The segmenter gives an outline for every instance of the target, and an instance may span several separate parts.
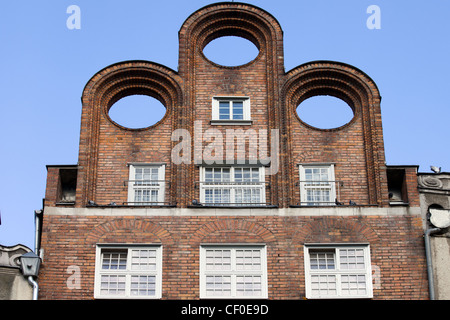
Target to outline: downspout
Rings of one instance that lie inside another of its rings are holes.
[[[433,269],[431,252],[430,237],[432,235],[440,232],[442,228],[432,228],[427,230],[426,229],[424,239],[425,237],[425,249],[427,264],[427,269],[429,288],[429,292],[430,300],[435,300],[434,278],[434,274]]]
[[[40,252],[41,236],[42,232],[41,230],[42,224],[43,210],[35,210],[35,253],[40,256]]]
[[[40,253],[41,247],[42,224],[43,216],[43,209],[41,210],[35,210],[35,254],[37,254],[40,258],[41,256],[41,251]],[[36,280],[34,280],[33,276],[29,276],[28,278],[28,282],[32,285],[33,289],[33,300],[38,300],[38,296],[39,288],[38,284]]]
[[[33,287],[33,300],[38,300],[38,293],[39,289],[38,284],[33,278],[33,276],[28,276],[28,281]]]

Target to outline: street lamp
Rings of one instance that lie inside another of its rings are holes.
[[[20,257],[21,267],[21,271],[24,276],[28,277],[28,281],[33,287],[33,300],[37,300],[38,296],[38,285],[36,281],[35,281],[33,277],[37,277],[39,272],[39,268],[41,263],[41,258],[33,252],[29,252],[24,254]]]

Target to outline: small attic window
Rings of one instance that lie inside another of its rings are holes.
[[[408,203],[406,186],[405,175],[405,170],[398,168],[388,168],[387,171],[388,188],[389,196],[389,201],[390,205],[400,205]]]
[[[58,204],[71,204],[75,203],[76,196],[77,174],[77,168],[61,168],[59,171],[59,180],[60,182],[59,189]]]

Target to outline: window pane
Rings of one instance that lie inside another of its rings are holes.
[[[230,179],[230,169],[228,168],[222,168],[222,181],[224,182],[228,182],[232,181]]]
[[[236,279],[236,295],[239,296],[261,296],[262,292],[261,281],[261,276],[253,276],[249,275],[251,276],[237,276]]]
[[[306,168],[304,169],[305,177],[305,181],[310,182],[312,182],[307,184],[310,185],[327,185],[332,179],[329,175],[329,169],[328,167],[325,167],[321,168]]]
[[[231,250],[206,250],[206,269],[209,270],[231,270]]]
[[[131,269],[134,270],[156,270],[157,257],[156,256],[156,249],[154,250],[148,250],[144,249],[140,250],[138,249],[136,250],[132,250],[131,265]]]
[[[206,279],[206,294],[209,296],[231,296],[231,276],[207,276]]]
[[[211,168],[205,168],[205,182],[211,182],[213,179],[213,169]]]
[[[137,205],[153,204],[157,204],[158,201],[159,189],[147,188],[135,188],[134,193],[135,197],[134,198],[134,204]]]
[[[131,287],[130,292],[132,296],[154,296],[156,293],[156,277],[154,276],[138,275],[133,275],[131,278]]]
[[[364,255],[364,251],[361,249],[340,249],[340,268],[344,270],[351,269],[365,269]]]
[[[215,188],[209,188],[204,190],[205,194],[205,203],[214,204],[226,204],[230,203],[230,189],[229,189],[217,187]]]
[[[141,168],[135,168],[135,180],[142,180],[143,178],[143,169]]]
[[[260,204],[261,202],[261,189],[252,187],[247,188],[239,187],[235,187],[235,203],[238,204]]]
[[[230,105],[229,101],[220,101],[219,104],[219,119],[224,120],[229,120],[230,118]]]
[[[128,252],[125,251],[121,252],[106,252],[102,254],[102,269],[105,270],[124,270],[126,269],[127,261],[127,253]]]
[[[248,182],[251,181],[251,168],[243,168],[243,177],[244,181]]]
[[[230,169],[228,168],[205,168],[205,182],[229,182],[230,180]]]
[[[307,199],[305,200],[311,205],[323,203],[327,203],[331,202],[330,192],[330,188],[311,188],[307,187],[306,194]]]
[[[258,248],[258,250],[236,250],[236,270],[261,270],[261,252]]]
[[[330,251],[330,252],[321,251],[313,252],[315,251],[310,251],[310,268],[314,270],[320,270],[331,269],[331,270],[335,269],[335,256],[334,252]]]
[[[360,295],[364,295],[367,293],[366,282],[366,276],[364,275],[342,275],[341,278],[342,295],[349,295],[353,296]]]
[[[234,181],[237,182],[242,182],[243,180],[243,168],[235,168],[234,171]]]
[[[242,120],[243,118],[243,102],[241,101],[234,101],[233,104],[233,119],[236,120]]]
[[[102,295],[116,295],[118,296],[125,295],[125,275],[102,275],[101,278],[100,290]]]
[[[337,294],[336,277],[335,275],[312,275],[311,278],[311,293],[315,296],[334,296]]]

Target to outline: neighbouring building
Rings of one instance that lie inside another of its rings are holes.
[[[21,244],[18,244],[14,246],[4,246],[0,245],[0,300],[32,300],[33,288],[28,282],[26,277],[24,277],[21,271],[21,264],[20,257],[25,254],[32,251],[31,249]]]
[[[419,173],[418,178],[421,208],[424,226],[424,230],[430,230],[437,229],[429,237],[430,247],[428,251],[429,268],[433,272],[428,275],[433,281],[429,291],[433,291],[434,299],[441,300],[450,300],[450,234],[449,230],[450,220],[450,172],[440,172],[440,168],[436,173]],[[432,213],[441,215],[438,219],[431,217]]]
[[[386,166],[380,106],[380,94],[374,81],[361,70],[341,62],[315,61],[302,64],[286,73],[284,66],[283,30],[271,13],[249,4],[226,2],[203,7],[188,17],[179,31],[179,66],[177,71],[149,61],[125,61],[104,68],[89,80],[83,91],[79,155],[77,165],[49,165],[40,239],[43,259],[39,275],[40,299],[101,299],[106,298],[185,299],[221,298],[316,299],[326,298],[429,299],[423,223],[415,166]],[[110,119],[109,110],[120,99],[132,95],[148,95],[161,101],[168,111],[156,125],[139,129],[126,128]],[[296,109],[307,98],[324,95],[333,96],[346,102],[353,112],[353,119],[339,128],[319,129],[299,119]],[[235,67],[226,67],[210,61],[203,53],[204,47],[213,40],[225,36],[238,36],[251,41],[260,52],[250,63]]]

